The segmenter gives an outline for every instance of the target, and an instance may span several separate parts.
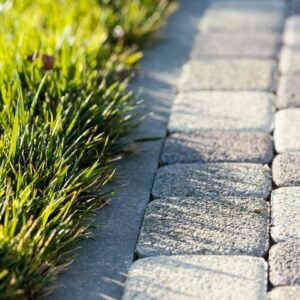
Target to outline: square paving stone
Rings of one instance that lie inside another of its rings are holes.
[[[300,45],[300,16],[291,16],[286,20],[284,34],[284,38],[283,36],[284,43],[286,46],[295,47],[299,47]],[[299,7],[300,9],[300,4]]]
[[[292,107],[300,107],[300,74],[298,75],[285,75],[280,77],[277,94],[276,105],[277,108],[280,109]]]
[[[176,132],[196,132],[217,130],[230,131],[243,131],[270,132],[273,127],[273,115],[274,109],[273,104],[274,98],[272,94],[260,92],[206,92],[196,92],[182,93],[178,94],[174,101],[169,122],[168,129],[171,133]]]
[[[272,247],[269,252],[269,256],[270,282],[275,286],[289,285],[291,286],[296,285],[300,285],[300,240],[291,240],[286,242],[280,243]]]
[[[273,157],[273,142],[270,135],[261,133],[212,131],[213,132],[189,133],[175,133],[166,139],[162,156],[162,163],[165,164],[183,163],[204,162],[238,162],[263,163],[269,163]],[[299,183],[300,181],[300,173],[299,175]]]
[[[285,154],[280,154],[276,156],[273,162],[272,168],[273,170],[273,179],[276,185],[280,187],[289,186],[300,186],[300,153],[283,153]]]
[[[283,241],[291,239],[300,239],[300,187],[288,187],[282,188],[273,191],[271,199],[271,235],[272,239],[276,242]]]
[[[281,32],[284,24],[284,18],[286,11],[286,7],[282,4],[267,2],[255,1],[247,2],[230,1],[226,2],[218,2],[209,7],[203,17],[199,28],[203,31],[213,32],[217,31],[244,32]]]
[[[300,49],[297,49],[285,47],[282,51],[280,55],[280,59],[279,68],[280,73],[285,75],[288,74],[300,74]]]
[[[139,260],[133,264],[130,270],[126,284],[123,300],[190,300],[194,299],[209,300],[227,300],[238,299],[249,300],[264,300],[266,295],[267,285],[267,266],[264,260],[260,258],[239,256],[175,256],[171,257],[159,256]]]
[[[275,90],[277,75],[277,65],[275,61],[270,59],[255,59],[245,58],[241,59],[207,58],[201,59],[192,59],[184,66],[179,83],[179,91],[204,90],[222,90],[245,91],[267,91],[272,92]]]
[[[281,44],[281,40],[280,35],[269,33],[250,33],[246,35],[243,33],[238,33],[234,34],[230,33],[204,33],[198,35],[192,49],[191,58],[201,58],[202,56],[225,57],[249,57],[272,58],[277,58]]]
[[[152,194],[154,198],[171,197],[210,197],[225,196],[250,197],[267,198],[271,190],[271,172],[269,167],[265,165],[252,164],[248,163],[243,164],[233,163],[197,163],[193,164],[178,164],[166,166],[159,169],[153,187]]]
[[[274,289],[270,292],[269,292],[267,296],[267,300],[299,300],[300,298],[300,286],[294,286],[290,287],[279,287]]]
[[[265,200],[261,199],[222,197],[224,198],[207,198],[168,198],[152,201],[147,207],[136,251],[139,257],[143,257],[161,255],[188,255],[203,254],[226,255],[241,255],[264,256],[268,249],[269,233],[268,235],[269,212],[268,204]]]
[[[275,126],[274,137],[275,147],[276,151],[280,153],[285,152],[300,152],[300,130],[299,126],[300,122],[300,108],[290,108],[284,110],[278,111],[275,115]]]

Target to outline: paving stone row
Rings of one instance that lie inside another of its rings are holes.
[[[272,189],[271,169],[267,165],[273,159],[273,140],[270,134],[278,123],[282,123],[280,116],[274,121],[275,107],[280,105],[272,93],[277,89],[278,58],[281,45],[281,35],[287,11],[286,1],[276,0],[230,0],[219,0],[213,2],[204,15],[199,26],[200,33],[196,38],[188,61],[182,71],[168,126],[169,136],[166,140],[161,159],[162,166],[157,172],[152,191],[153,200],[147,207],[136,250],[139,259],[130,269],[123,300],[138,299],[235,299],[264,300],[267,295],[267,264],[262,257],[267,254],[269,247],[270,208],[267,200]],[[279,214],[271,223],[276,238],[276,230],[286,236],[291,232],[281,225],[284,218],[288,217],[289,210],[278,194],[273,194],[272,203]],[[281,105],[288,107],[294,102],[290,89],[282,86],[278,90],[282,95]],[[284,168],[278,157],[277,173],[279,186],[289,184],[291,177],[286,178]],[[277,149],[286,147],[284,126],[277,131]],[[297,291],[274,290],[268,297],[277,297],[281,292],[296,295]],[[283,123],[292,121],[289,115],[287,119]],[[282,207],[287,208],[284,216]],[[287,56],[281,53],[280,58]]]
[[[246,300],[261,299],[265,299],[267,282],[267,265],[263,259],[254,257],[228,256],[158,256],[139,260],[131,268],[127,282],[123,300],[132,300],[141,299],[146,300],[154,299],[167,300],[174,299],[178,300],[195,299],[211,300],[230,299],[241,299]]]
[[[281,74],[277,91],[277,96],[276,106],[279,110],[275,116],[275,128],[274,133],[275,149],[279,153],[275,158],[272,165],[273,173],[273,179],[278,188],[272,192],[271,201],[271,236],[274,243],[269,252],[269,279],[271,283],[275,288],[268,295],[267,300],[281,300],[300,299],[300,287],[295,285],[300,285],[300,220],[299,216],[300,210],[300,131],[299,123],[300,119],[300,91],[299,87],[300,79],[300,44],[299,40],[300,20],[300,16],[290,16],[286,23],[284,35],[284,47],[281,53],[280,58],[279,70]],[[292,7],[292,11],[300,9],[300,1],[293,1]]]

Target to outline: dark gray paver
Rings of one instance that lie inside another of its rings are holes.
[[[152,192],[154,198],[165,197],[199,197],[230,196],[267,198],[271,189],[271,172],[268,166],[255,164],[221,163],[216,163],[196,164],[178,164],[166,166],[159,169],[155,180]]]
[[[234,299],[253,300],[264,300],[266,295],[267,283],[267,267],[265,261],[261,258],[234,256],[175,256],[171,257],[160,256],[138,260],[131,268],[126,284],[125,293],[122,300],[171,300],[169,299],[184,300],[198,299],[205,300],[230,300]]]
[[[280,243],[272,247],[269,253],[269,266],[270,270],[269,274],[270,281],[274,286],[291,285],[300,285],[300,240],[291,240],[286,242]]]
[[[273,103],[274,98],[272,94],[260,92],[223,92],[217,91],[213,92],[193,91],[178,94],[174,101],[168,127],[170,132],[196,132],[217,130],[270,132],[273,127],[273,114],[274,110]]]
[[[211,58],[205,58],[201,59],[195,59],[191,60],[184,66],[180,81],[179,88],[180,91],[200,90],[215,90],[254,91],[274,91],[276,85],[277,71],[277,65],[275,61],[270,59],[258,59],[242,58],[244,59],[222,58],[217,59]]]
[[[279,72],[282,74],[300,74],[300,49],[285,47],[281,52],[280,57],[279,68]]]
[[[228,1],[224,2],[218,2],[208,8],[201,22],[201,30],[210,32],[214,31],[247,32],[281,32],[284,22],[285,8],[284,3],[275,2],[277,3],[254,1],[248,2],[238,1]]]
[[[300,186],[300,153],[284,153],[276,156],[273,162],[272,168],[273,172],[273,179],[276,185],[280,187],[289,186]]]
[[[300,107],[300,75],[283,75],[285,76],[281,76],[279,81],[277,93],[276,103],[276,107],[279,109],[287,108],[292,107]]]
[[[268,203],[263,199],[222,197],[218,198],[217,197],[211,198],[204,197],[202,198],[166,198],[153,201],[147,207],[145,216],[136,250],[139,257],[143,257],[161,255],[188,255],[203,254],[226,255],[241,255],[262,256],[268,251],[269,238],[268,234],[269,212]]]
[[[300,298],[300,286],[294,286],[290,287],[279,287],[274,289],[270,292],[269,292],[267,296],[267,300],[299,300]]]
[[[281,188],[276,190],[272,192],[271,203],[271,235],[272,239],[276,242],[285,241],[291,239],[300,239],[300,200],[300,187],[289,187],[287,188]]]
[[[299,47],[300,45],[300,40],[299,42],[300,34],[299,32],[300,28],[300,16],[290,16],[286,21],[285,25],[285,29],[283,37],[284,44],[290,47]]]
[[[275,126],[274,137],[275,147],[276,151],[280,153],[285,152],[300,152],[300,132],[299,128],[300,112],[300,108],[290,108],[284,110],[278,111],[275,115]]]
[[[281,40],[280,35],[271,33],[251,33],[247,34],[243,33],[238,33],[234,34],[224,32],[226,33],[204,33],[198,35],[191,53],[191,58],[200,58],[203,56],[226,57],[249,57],[272,58],[277,58],[281,44]]]
[[[270,135],[262,133],[212,131],[213,132],[189,133],[175,133],[166,139],[161,159],[163,164],[185,163],[202,162],[239,162],[262,163],[269,163],[273,157],[273,142]]]

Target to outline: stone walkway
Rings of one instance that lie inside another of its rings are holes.
[[[168,127],[169,134],[161,157],[161,167],[158,171],[152,190],[153,199],[147,207],[136,250],[138,260],[131,266],[122,300],[151,299],[204,299],[283,300],[300,299],[300,91],[300,13],[300,1],[268,0],[214,0],[207,9],[199,25],[200,29],[189,58],[182,72]]]

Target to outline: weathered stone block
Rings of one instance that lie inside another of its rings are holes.
[[[200,300],[220,300],[241,299],[241,294],[243,300],[264,300],[266,296],[267,284],[267,266],[264,260],[260,258],[233,256],[176,256],[170,257],[160,256],[157,257],[141,259],[134,263],[130,270],[125,289],[123,300],[168,300],[172,299],[181,300],[189,300],[202,298]]]
[[[182,165],[178,164],[163,167],[158,170],[152,192],[154,198],[171,197],[210,197],[225,196],[250,197],[267,198],[271,190],[271,172],[268,166],[264,165],[252,164],[247,163],[243,164],[231,163],[216,163],[198,164],[186,164]]]
[[[299,219],[300,211],[300,187],[291,187],[287,188],[281,188],[273,191],[271,199],[271,236],[273,240],[277,242],[284,241],[291,239],[300,239],[300,217]]]
[[[137,254],[141,257],[161,255],[190,255],[203,254],[226,255],[241,255],[262,256],[267,252],[268,248],[269,234],[268,235],[269,212],[268,204],[264,199],[226,197],[214,198],[202,197],[204,198],[166,198],[153,201],[148,205],[144,219],[139,240],[137,246]]]
[[[300,285],[300,240],[291,240],[286,242],[280,243],[272,247],[269,253],[269,267],[270,271],[269,276],[270,281],[274,286],[291,285]]]

